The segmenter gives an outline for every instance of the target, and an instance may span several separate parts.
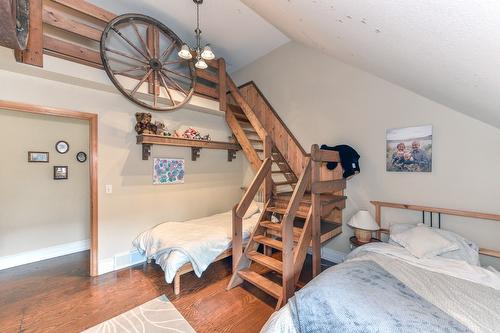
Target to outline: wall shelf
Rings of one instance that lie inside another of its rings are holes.
[[[137,136],[137,143],[142,145],[142,160],[148,160],[151,155],[151,147],[154,145],[162,145],[184,147],[190,147],[192,152],[191,157],[194,162],[200,155],[201,149],[211,149],[228,150],[228,161],[232,161],[236,156],[236,151],[241,150],[239,143],[215,141],[194,140],[190,139],[170,137],[155,135],[147,135],[143,134]]]

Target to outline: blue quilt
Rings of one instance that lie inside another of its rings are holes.
[[[432,333],[455,332],[471,332],[470,330],[441,310],[418,295],[375,262],[362,260],[354,262],[348,262],[328,269],[295,294],[289,303],[296,331],[302,333],[337,332],[367,333],[376,332]]]

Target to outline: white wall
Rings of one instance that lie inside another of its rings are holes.
[[[152,159],[143,162],[140,146],[136,144],[134,128],[135,123],[134,114],[139,111],[144,111],[111,88],[103,71],[64,61],[56,62],[61,73],[50,72],[54,59],[45,56],[46,66],[43,71],[29,66],[16,64],[11,53],[0,48],[0,95],[1,99],[88,112],[98,114],[99,124],[98,180],[99,184],[99,261],[107,261],[115,255],[129,251],[133,239],[142,231],[163,221],[195,218],[231,209],[241,196],[242,163],[243,155],[238,152],[236,160],[227,163],[227,152],[220,150],[202,150],[198,161],[191,162],[191,152],[188,148],[154,147],[151,156],[184,158],[186,162],[185,184],[152,186]],[[210,133],[214,140],[227,140],[230,132],[222,116],[184,109],[172,112],[154,113],[152,118],[164,120],[171,130],[181,126],[194,126],[204,133]],[[113,184],[113,194],[105,194],[105,184]]]
[[[360,153],[361,174],[349,181],[347,186],[348,204],[343,219],[347,219],[358,209],[371,209],[370,199],[495,213],[500,214],[500,179],[497,174],[500,163],[500,130],[353,67],[297,43],[287,43],[233,75],[239,84],[251,80],[255,82],[306,150],[314,143],[339,144],[350,144]],[[433,173],[390,173],[385,171],[385,129],[431,124],[434,128],[433,149]],[[477,222],[444,218],[444,227],[458,231],[478,242],[481,246],[500,250],[498,240],[500,222]],[[352,233],[348,226],[344,226],[344,233],[326,246],[344,252],[348,252],[348,238]],[[401,220],[400,215],[386,215],[391,222],[419,220],[421,214],[411,214]]]
[[[89,125],[86,121],[8,111],[0,109],[0,123],[2,127],[0,134],[1,150],[0,185],[0,257],[9,256],[23,252],[37,250],[58,245],[88,240],[90,228],[89,214],[90,210],[89,195],[89,162],[79,163],[75,157],[80,150],[88,154],[89,144]],[[49,163],[28,163],[28,151],[40,151],[49,152]],[[56,164],[68,166],[68,180],[53,180],[53,168]],[[64,154],[56,153],[55,145],[60,139],[69,142],[70,150]]]

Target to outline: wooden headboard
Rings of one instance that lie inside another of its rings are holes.
[[[375,201],[370,201],[375,207],[375,219],[380,228],[382,219],[381,214],[382,207],[418,211],[422,212],[422,220],[425,221],[425,214],[429,212],[430,218],[430,224],[433,228],[433,217],[435,213],[437,216],[437,227],[441,228],[441,215],[447,215],[463,217],[496,221],[500,221],[500,215],[470,211],[459,210],[424,206],[404,204]],[[483,255],[500,258],[500,251],[496,250],[492,250],[484,248],[480,248],[479,253]],[[384,233],[388,234],[390,230],[381,228],[377,233],[378,238]]]

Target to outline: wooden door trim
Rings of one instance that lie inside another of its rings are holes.
[[[89,123],[89,137],[90,141],[89,148],[89,167],[90,189],[90,239],[90,276],[98,276],[98,185],[98,171],[97,167],[98,163],[98,115],[91,113],[75,111],[65,109],[41,106],[11,101],[0,100],[0,108],[7,110],[60,117],[87,120]]]

